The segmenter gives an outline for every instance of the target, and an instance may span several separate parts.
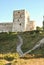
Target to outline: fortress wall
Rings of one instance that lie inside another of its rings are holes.
[[[35,30],[35,21],[30,21],[29,23],[30,31]]]
[[[0,23],[0,32],[8,32],[12,31],[12,23]]]

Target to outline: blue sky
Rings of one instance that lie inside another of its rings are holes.
[[[42,26],[43,17],[44,13],[44,0],[0,0],[0,23],[5,22],[12,22],[13,20],[13,11],[19,9],[27,9],[25,10],[29,11],[30,20],[34,20],[36,22],[36,26],[39,25],[37,26]]]

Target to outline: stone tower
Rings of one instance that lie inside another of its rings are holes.
[[[28,27],[27,29],[29,20],[29,15],[27,11],[23,10],[17,10],[13,12],[13,23],[12,32],[23,32],[28,30]]]

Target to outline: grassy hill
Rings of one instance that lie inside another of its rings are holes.
[[[18,42],[17,34],[13,33],[14,34],[8,33],[10,34],[6,33],[0,33],[0,53],[5,53],[12,52],[16,52],[16,46]]]
[[[0,33],[0,55],[2,53],[6,54],[4,53],[15,53],[16,51],[16,47],[18,43],[18,40],[17,33]],[[18,33],[23,39],[23,43],[22,48],[23,52],[25,52],[32,48],[35,44],[36,46],[36,44],[40,39],[44,38],[44,33],[32,33],[28,32],[24,32],[22,33]],[[33,51],[29,54],[31,54],[34,55],[32,54],[38,55],[36,54],[40,55],[44,55],[44,45],[42,46],[34,51]]]
[[[44,38],[44,33],[36,33],[30,34],[30,32],[25,32],[21,34],[21,35],[23,39],[23,43],[22,48],[23,52],[25,52],[33,48],[37,43],[37,42],[43,38]],[[31,55],[40,56],[42,56],[40,57],[44,56],[44,45],[40,45],[42,46],[38,48],[30,53]]]

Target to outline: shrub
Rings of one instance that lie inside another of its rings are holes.
[[[7,53],[9,54],[5,54],[4,57],[5,60],[11,61],[17,58],[19,58],[19,57],[18,53]]]
[[[3,57],[5,58],[4,59],[8,61],[11,61],[15,58],[12,56],[7,55]]]

